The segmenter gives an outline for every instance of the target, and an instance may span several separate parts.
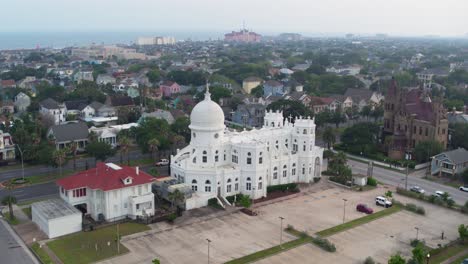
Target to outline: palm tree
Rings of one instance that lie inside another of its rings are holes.
[[[120,148],[120,163],[123,163],[123,154],[124,152],[127,156],[127,162],[129,166],[129,162],[128,153],[130,145],[130,141],[128,137],[124,136],[121,136],[118,141]]]
[[[322,136],[324,141],[327,143],[327,148],[330,149],[330,147],[334,144],[336,140],[336,136],[332,128],[327,126],[324,131],[323,136]]]
[[[76,168],[76,158],[78,147],[78,143],[74,141],[72,141],[68,149],[68,151],[71,155],[72,153],[73,159],[73,169],[75,172]]]
[[[8,205],[9,209],[9,213],[10,219],[14,219],[14,215],[12,205],[16,203],[17,201],[16,197],[11,195],[8,195],[3,198],[1,203],[4,205]]]
[[[67,150],[65,149],[58,149],[53,152],[53,157],[52,157],[55,163],[59,166],[60,172],[60,176],[62,176],[62,166],[65,162],[66,160]]]
[[[172,208],[175,206],[173,205],[183,201],[185,197],[184,194],[177,189],[176,190],[168,194],[168,198],[171,202],[171,208]]]
[[[160,144],[159,140],[157,138],[153,138],[148,141],[149,150],[151,151],[151,155],[154,160],[155,158],[154,153],[156,153],[158,151]]]

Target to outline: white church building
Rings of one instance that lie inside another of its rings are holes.
[[[321,169],[323,153],[323,148],[315,146],[315,123],[313,118],[297,118],[293,124],[288,120],[284,121],[282,112],[267,112],[264,119],[264,124],[262,128],[249,131],[236,132],[230,131],[224,126],[224,114],[220,106],[211,100],[208,89],[203,100],[193,108],[190,118],[191,141],[189,145],[171,157],[171,174],[181,182],[190,185],[194,193],[186,202],[186,210],[207,205],[209,199],[216,197],[221,198],[241,193],[255,199],[267,196],[267,186],[300,182],[308,183],[321,176]]]

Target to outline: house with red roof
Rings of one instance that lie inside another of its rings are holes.
[[[174,94],[176,94],[180,93],[180,85],[175,82],[171,81],[165,81],[160,85],[160,89],[164,97],[170,97]]]
[[[96,220],[100,220],[113,221],[128,217],[135,219],[140,216],[149,216],[154,215],[154,195],[152,192],[152,184],[155,178],[145,172],[140,171],[138,167],[120,166],[113,163],[101,163],[94,168],[89,169],[61,179],[56,182],[59,187],[60,197],[67,203],[78,208]]]
[[[316,114],[327,110],[330,111],[334,112],[341,108],[341,104],[340,103],[337,99],[328,97],[319,97],[311,96],[309,105]]]

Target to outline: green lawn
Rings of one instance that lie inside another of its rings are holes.
[[[45,250],[41,248],[37,242],[33,243],[30,248],[33,251],[43,264],[52,264],[54,263],[49,256]]]
[[[17,225],[21,222],[15,217],[12,219],[10,216],[9,212],[6,212],[4,215],[5,220],[11,225]]]
[[[28,217],[30,219],[32,218],[31,211],[31,207],[26,207],[21,209]]]
[[[430,264],[437,264],[442,262],[450,258],[451,257],[456,255],[465,250],[468,250],[468,244],[463,245],[458,243],[455,244],[448,247],[439,249],[435,249],[430,252],[431,253]],[[454,263],[461,263],[461,261],[459,262],[455,261]],[[465,258],[461,258],[462,261]]]
[[[250,263],[279,253],[283,251],[286,251],[295,247],[302,245],[306,243],[310,243],[311,241],[309,237],[302,237],[282,244],[282,247],[278,246],[276,246],[260,251],[254,253],[237,259],[226,262],[225,264],[237,264]]]
[[[389,215],[400,211],[402,209],[399,205],[394,205],[394,206],[372,214],[353,220],[337,226],[317,232],[317,236],[318,235],[322,237],[327,237],[335,234],[367,223],[375,220]]]
[[[50,249],[60,258],[63,263],[72,264],[76,264],[96,262],[105,259],[118,255],[116,239],[117,239],[117,225],[107,227],[89,232],[81,232],[69,235],[47,243]],[[148,226],[134,223],[119,224],[120,236],[123,236],[148,230],[150,229]],[[120,244],[120,255],[128,252],[127,248]],[[108,242],[110,242],[110,246],[108,246]]]
[[[468,254],[467,254],[465,255],[464,255],[454,261],[453,263],[457,264],[462,263],[463,260],[468,259]]]
[[[43,174],[27,177],[29,184],[32,185],[44,183],[54,181],[61,178],[68,176],[74,172],[71,170],[63,170],[61,175],[60,172],[56,172],[48,174]]]
[[[130,160],[130,166],[138,166],[152,164],[154,163],[154,159],[150,158],[142,158],[144,159]],[[127,161],[124,156],[124,159],[122,165],[128,166],[127,165]]]

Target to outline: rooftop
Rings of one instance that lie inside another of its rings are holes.
[[[73,206],[67,203],[61,199],[50,199],[31,204],[33,209],[38,211],[40,215],[44,215],[47,220],[55,219],[71,215],[77,214],[81,214],[81,212]]]

